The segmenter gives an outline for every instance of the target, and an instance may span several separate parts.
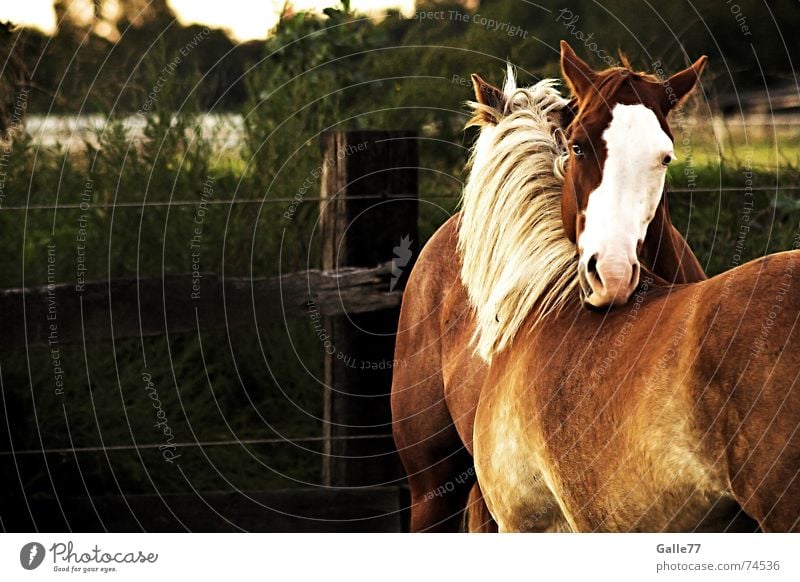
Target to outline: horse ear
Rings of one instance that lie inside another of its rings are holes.
[[[579,58],[571,47],[567,42],[562,40],[560,44],[561,50],[561,64],[562,74],[572,93],[580,100],[586,96],[595,84],[596,78],[596,74],[586,62]]]
[[[485,107],[478,108],[473,119],[469,125],[496,124],[505,107],[506,97],[502,90],[488,83],[477,74],[472,74],[471,77],[475,93],[475,98],[478,104]]]
[[[707,58],[704,54],[689,67],[671,76],[663,84],[666,90],[663,97],[662,109],[666,114],[681,103],[689,94],[695,86],[706,64]]]

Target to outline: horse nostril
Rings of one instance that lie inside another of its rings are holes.
[[[630,282],[629,281],[630,286],[633,286],[637,281],[637,279],[639,271],[639,266],[638,262],[632,264],[632,274]]]
[[[587,269],[588,273],[597,276],[597,253],[594,253],[587,263]]]
[[[596,253],[591,256],[587,263],[586,268],[587,278],[593,279],[602,289],[604,285],[602,278],[601,278],[597,269],[597,262],[598,254]]]

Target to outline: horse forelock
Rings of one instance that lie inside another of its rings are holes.
[[[528,316],[535,311],[537,321],[564,306],[571,296],[577,296],[577,261],[574,245],[566,238],[561,217],[561,199],[567,147],[561,119],[568,105],[556,88],[557,81],[548,78],[529,88],[517,89],[513,80],[504,87],[506,102],[504,111],[494,111],[498,123],[483,125],[469,160],[470,173],[464,188],[458,245],[462,262],[461,277],[475,313],[476,329],[474,339],[478,354],[488,361],[511,342]],[[476,114],[484,106],[473,104]]]

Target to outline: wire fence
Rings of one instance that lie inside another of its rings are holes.
[[[284,197],[258,199],[242,198],[206,200],[183,200],[127,202],[114,202],[95,206],[106,208],[187,207],[201,205],[257,205],[287,203],[306,203],[328,201],[333,199],[318,197],[304,197],[300,198]],[[669,188],[669,194],[713,193],[740,192],[744,190],[751,192],[795,192],[800,191],[800,186],[777,186],[748,187],[690,188]],[[52,205],[40,204],[9,206],[0,206],[0,212],[9,211],[73,210],[86,208],[86,204],[74,203]],[[383,194],[359,196],[359,200],[377,200],[408,199],[416,196],[408,194]],[[436,193],[419,195],[419,199],[459,199],[461,194],[449,194]]]
[[[259,438],[171,443],[170,447],[181,448],[200,448],[243,445],[292,444],[299,443],[322,442],[364,440],[393,438],[391,434],[346,435],[332,436],[314,436],[291,438]],[[95,446],[83,447],[48,448],[0,451],[0,457],[6,456],[18,456],[64,454],[89,453],[115,451],[128,451],[158,449],[164,447],[163,443],[154,443],[156,444]]]
[[[280,196],[264,198],[248,198],[244,197],[206,200],[122,201],[98,204],[94,207],[113,208],[156,208],[191,207],[201,205],[247,205],[258,206],[272,204],[305,203],[317,203],[333,199],[317,196]],[[187,442],[173,443],[176,448],[197,448],[306,443],[382,439],[392,438],[392,434],[366,434],[356,435],[256,438]],[[91,453],[156,449],[164,444],[126,444],[120,445],[11,450],[0,451],[0,457]],[[782,186],[776,186],[697,188],[670,188],[668,193],[677,195],[694,194],[716,194],[740,192],[746,190],[752,192],[800,192],[800,186]],[[38,204],[7,206],[0,206],[0,212],[77,210],[86,208],[86,204],[76,203],[63,203],[61,204]],[[359,200],[386,200],[415,198],[417,194],[397,193],[359,196]],[[460,193],[429,193],[418,196],[423,200],[460,198]]]

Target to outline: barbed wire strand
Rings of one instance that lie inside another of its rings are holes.
[[[72,204],[13,206],[0,207],[0,211],[22,211],[86,209],[90,208],[94,209],[160,207],[196,206],[201,204],[210,205],[255,205],[285,203],[304,203],[325,201],[331,198],[311,197],[294,198],[282,197],[283,198],[259,199],[183,200],[171,201],[129,202],[120,202],[107,204],[89,205],[76,203]],[[772,186],[768,187],[732,187],[710,188],[674,188],[669,190],[669,194],[739,192],[745,190],[752,192],[789,192],[800,191],[800,186]],[[416,196],[405,194],[387,194],[385,195],[369,195],[356,197],[361,200],[414,199]],[[459,198],[461,194],[428,194],[419,196],[419,200],[432,199],[452,199]]]
[[[169,447],[181,448],[196,447],[209,447],[243,445],[278,444],[291,444],[301,442],[326,442],[392,438],[392,434],[385,434],[350,435],[332,436],[320,436],[289,438],[272,438],[228,440],[170,443]],[[14,456],[52,454],[64,454],[96,452],[156,449],[166,446],[162,443],[133,445],[111,445],[107,446],[19,450],[15,451],[0,451],[0,456]]]

